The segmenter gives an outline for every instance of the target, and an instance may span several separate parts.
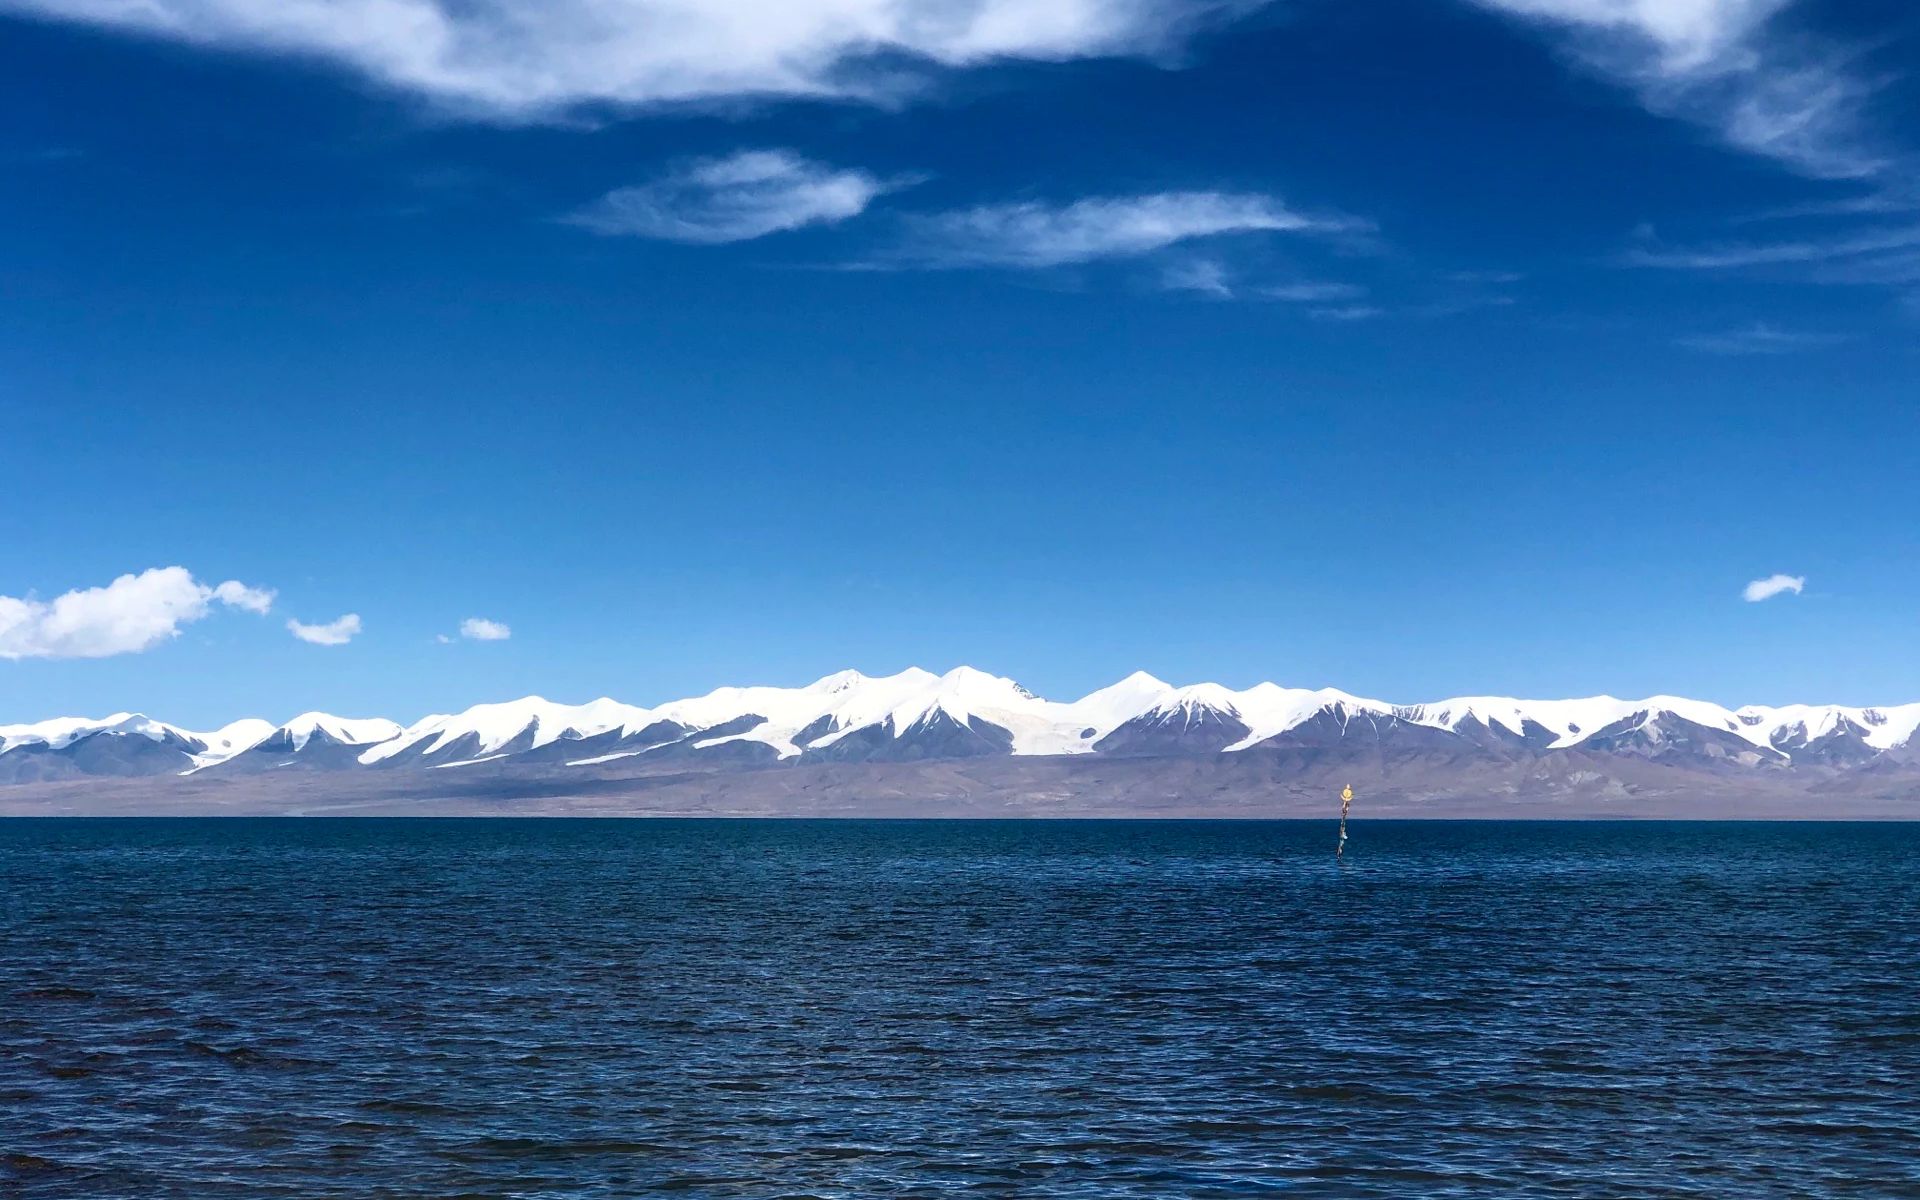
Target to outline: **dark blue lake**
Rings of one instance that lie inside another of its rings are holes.
[[[1920,1193],[1920,825],[1355,823],[1348,863],[1334,865],[1332,823],[558,821],[13,821],[0,821],[0,1194],[28,1197],[826,1197],[1913,1196]]]

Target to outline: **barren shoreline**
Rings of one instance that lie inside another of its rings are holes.
[[[1423,772],[1417,764],[1346,764],[1353,769],[1301,770],[1245,758],[1098,760],[1037,758],[886,764],[820,764],[765,769],[592,774],[577,770],[531,769],[462,777],[444,772],[308,773],[233,778],[96,779],[0,787],[0,816],[620,817],[1073,818],[1321,818],[1336,813],[1338,787],[1350,781],[1359,795],[1355,815],[1363,818],[1895,820],[1920,819],[1920,779],[1784,773],[1719,777],[1647,764],[1614,764],[1615,772]]]

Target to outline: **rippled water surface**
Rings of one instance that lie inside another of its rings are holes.
[[[36,1197],[751,1197],[1704,1196],[1920,1196],[1920,826],[1356,823],[1349,864],[1334,866],[1330,824],[363,821],[0,821],[0,1193]]]

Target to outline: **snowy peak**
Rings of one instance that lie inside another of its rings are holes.
[[[1086,742],[1081,729],[1061,720],[1057,706],[1042,700],[1010,678],[961,667],[933,679],[889,713],[883,725],[900,744],[890,753],[901,758],[932,756],[934,749],[964,747],[964,751],[951,756],[1064,754],[1084,752]]]
[[[244,722],[204,736],[134,713],[117,713],[104,718],[65,718],[29,724],[0,727],[0,783],[38,782],[87,777],[148,777],[184,773],[195,768],[211,752],[217,755],[253,730]]]
[[[459,714],[429,717],[368,749],[359,759],[366,764],[405,760],[433,760],[435,765],[454,765],[542,747],[563,739],[576,740],[618,729],[640,729],[653,721],[651,712],[604,698],[582,705],[560,705],[534,695],[516,701],[477,705]]]
[[[1232,752],[1247,750],[1317,721],[1331,730],[1341,731],[1357,717],[1392,721],[1392,706],[1332,689],[1301,689],[1265,682],[1239,692],[1211,682],[1170,689],[1146,710],[1118,728],[1097,747],[1104,752],[1177,753],[1189,750]]]
[[[1357,718],[1393,719],[1393,709],[1384,703],[1357,697],[1335,689],[1293,689],[1266,682],[1237,695],[1237,703],[1250,730],[1243,742],[1228,748],[1236,750],[1250,748],[1317,721],[1342,730]]]
[[[397,723],[380,718],[363,719],[345,718],[318,712],[307,712],[275,727],[259,721],[249,738],[240,739],[228,753],[201,755],[193,773],[207,772],[214,777],[296,768],[313,769],[338,769],[356,765],[365,748],[393,739],[402,731]]]
[[[1161,707],[1177,690],[1171,685],[1143,671],[1137,671],[1117,683],[1098,690],[1075,702],[1058,706],[1060,713],[1069,720],[1079,720],[1102,736],[1137,715]]]
[[[1191,720],[1208,713],[1238,716],[1237,694],[1221,685],[1213,683],[1199,683],[1176,688],[1156,704],[1147,714],[1169,720]]]
[[[741,741],[767,749],[776,759],[797,757],[804,747],[856,728],[878,724],[940,684],[942,678],[915,667],[891,676],[869,677],[853,671],[838,672],[799,689],[764,686],[722,688],[701,697],[669,703],[653,711],[656,716],[706,735],[704,749]]]
[[[1094,751],[1115,755],[1148,756],[1221,752],[1245,740],[1250,732],[1237,704],[1237,694],[1217,684],[1205,683],[1173,688],[1158,696],[1149,707],[1127,718],[1093,744]]]
[[[102,733],[141,736],[157,741],[177,740],[199,742],[199,737],[183,729],[150,719],[142,714],[122,712],[101,718],[59,718],[36,723],[0,726],[0,753],[28,745],[41,745],[48,749],[61,749],[77,741]]]
[[[1777,707],[1747,706],[1736,711],[1737,720],[1764,736],[1768,744],[1784,749],[1841,741],[1855,742],[1877,752],[1911,745],[1920,729],[1920,703],[1888,708],[1798,705]]]
[[[717,765],[751,766],[800,761],[903,761],[1000,755],[1200,756],[1261,750],[1289,763],[1370,745],[1375,755],[1474,756],[1499,763],[1557,754],[1628,757],[1664,763],[1699,763],[1718,770],[1795,766],[1835,770],[1920,763],[1920,703],[1885,708],[1812,705],[1726,707],[1676,696],[1547,700],[1477,695],[1399,706],[1333,689],[1290,688],[1269,682],[1239,691],[1211,682],[1177,686],[1141,671],[1071,702],[1043,700],[1010,678],[964,666],[939,674],[915,667],[882,677],[842,670],[801,686],[728,687],[647,709],[604,698],[573,706],[534,696],[426,717],[405,728],[391,720],[306,712],[278,726],[253,718],[200,734],[135,713],[0,726],[0,782],[111,774],[207,773],[209,778],[266,770],[465,767],[500,762],[555,768],[641,769],[656,761],[702,760]]]
[[[1617,721],[1573,743],[1574,748],[1591,753],[1632,756],[1658,760],[1682,759],[1710,763],[1732,763],[1742,767],[1786,765],[1787,756],[1753,736],[1753,729],[1712,706],[1678,705],[1660,702],[1671,698],[1658,698]]]
[[[1561,749],[1579,746],[1603,734],[1614,736],[1637,730],[1651,730],[1679,722],[1734,736],[1764,749],[1767,743],[1765,736],[1721,706],[1672,696],[1657,696],[1639,700],[1621,700],[1610,695],[1568,700],[1528,700],[1500,697],[1464,697],[1404,707],[1397,711],[1404,720],[1457,733],[1478,727],[1526,744]]]
[[[1404,720],[1457,732],[1475,722],[1529,742],[1550,732],[1549,748],[1567,749],[1637,731],[1653,737],[1681,723],[1732,736],[1762,751],[1792,752],[1849,743],[1873,753],[1907,745],[1920,727],[1920,703],[1892,708],[1850,708],[1842,706],[1747,706],[1733,711],[1713,703],[1662,694],[1634,701],[1605,696],[1573,700],[1521,700],[1498,697],[1464,697],[1399,709]]]
[[[802,688],[755,687],[721,689],[698,699],[663,705],[656,713],[709,736],[694,743],[694,750],[725,749],[733,755],[760,746],[777,759],[790,759],[812,752],[823,753],[858,733],[864,746],[884,736],[896,740],[945,739],[950,728],[969,730],[990,725],[1011,737],[1015,728],[1048,745],[1052,722],[1044,715],[1049,706],[1012,680],[964,667],[939,675],[914,667],[891,676],[870,677],[854,672],[840,672]],[[1065,746],[1044,751],[1016,748],[1013,752],[1067,752]],[[834,756],[851,754],[851,747],[841,747]]]
[[[990,721],[995,714],[1015,715],[1036,714],[1040,703],[1036,697],[1011,679],[989,675],[971,668],[962,667],[931,679],[920,689],[908,695],[887,717],[897,737],[941,714],[961,725],[968,725],[977,715]]]
[[[392,740],[404,731],[398,723],[384,718],[345,718],[318,712],[308,712],[295,717],[279,727],[275,732],[284,736],[292,750],[299,751],[316,739],[334,744],[368,746]]]
[[[247,718],[229,724],[216,731],[198,736],[205,748],[195,756],[195,770],[226,761],[251,749],[274,735],[277,731],[270,721],[256,718]]]

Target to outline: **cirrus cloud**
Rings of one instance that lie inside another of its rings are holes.
[[[724,157],[688,162],[645,184],[617,189],[562,219],[569,223],[605,236],[633,236],[701,244],[741,242],[814,224],[834,224],[860,215],[876,197],[911,181],[882,179],[862,170],[834,168],[805,158],[789,149],[743,151]]]
[[[1146,255],[1191,240],[1250,233],[1327,233],[1363,231],[1371,226],[1349,218],[1311,216],[1295,211],[1270,194],[1207,191],[1174,191],[1131,196],[1089,197],[1062,204],[1027,202],[992,204],[907,218],[908,237],[888,259],[895,265],[941,268],[1039,269]]]
[[[1631,90],[1647,110],[1705,127],[1736,148],[1772,159],[1802,174],[1820,178],[1851,179],[1874,177],[1887,169],[1890,162],[1871,146],[1862,115],[1874,92],[1873,84],[1856,76],[1843,50],[1783,28],[1781,19],[1795,0],[1472,0],[1478,4],[1560,32],[1577,58]]]
[[[230,580],[210,586],[199,581],[184,567],[170,566],[120,576],[104,586],[71,590],[47,602],[28,597],[0,596],[0,658],[98,658],[140,652],[178,636],[182,626],[205,619],[217,604],[262,615],[270,610],[276,593]]]

